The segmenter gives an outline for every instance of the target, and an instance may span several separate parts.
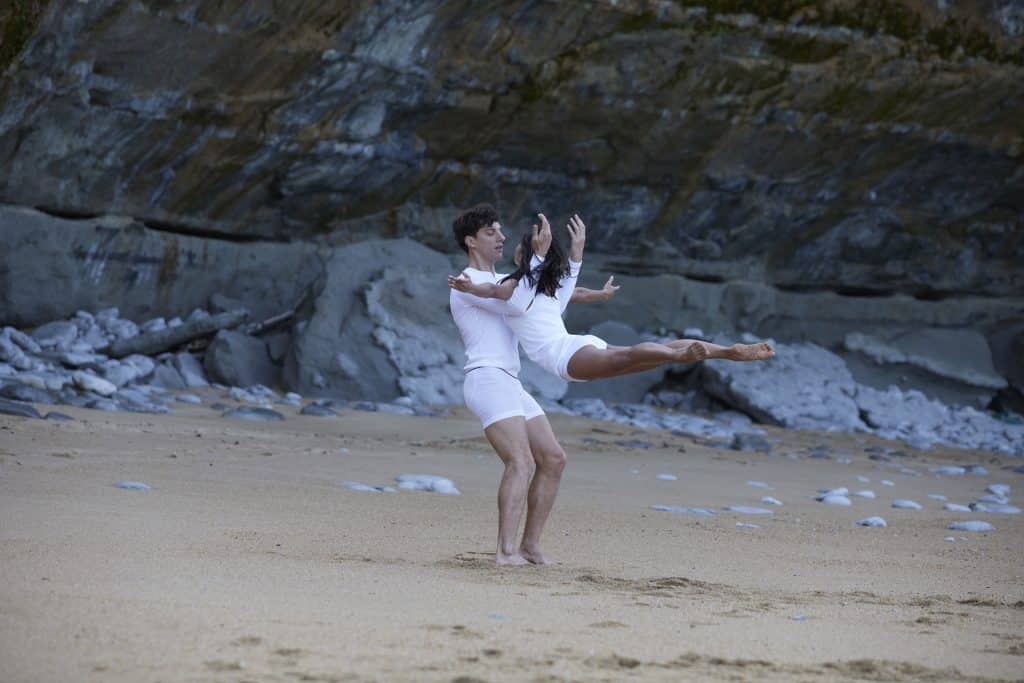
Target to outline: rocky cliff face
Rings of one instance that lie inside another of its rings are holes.
[[[1021,386],[1024,299],[1024,1],[881,0],[470,2],[206,0],[10,0],[0,11],[0,202],[0,238],[0,321],[27,327],[87,308],[115,305],[130,316],[183,315],[217,291],[242,299],[258,313],[269,314],[291,303],[311,282],[331,283],[330,255],[339,245],[405,236],[452,255],[449,222],[460,208],[481,200],[496,203],[515,234],[541,209],[560,223],[573,210],[589,219],[591,264],[633,278],[630,306],[610,314],[575,311],[569,321],[586,329],[611,315],[647,331],[696,325],[817,341],[852,354],[908,358],[919,351],[889,348],[918,328],[978,330],[1001,375]],[[377,320],[362,290],[355,299],[376,335],[381,376],[387,375],[388,321]],[[300,359],[289,365],[303,390],[316,390],[316,372]],[[295,336],[295,350],[310,347],[315,320]],[[871,343],[846,349],[849,333],[873,334]],[[351,381],[340,375],[326,384],[338,392]],[[666,313],[665,282],[677,303]]]
[[[448,223],[454,209],[479,200],[494,200],[516,227],[538,208],[559,218],[577,209],[590,219],[593,249],[620,256],[633,272],[674,272],[711,280],[756,279],[782,287],[942,297],[960,293],[1003,296],[1024,292],[1024,165],[1024,4],[1017,0],[952,3],[930,0],[493,3],[153,0],[14,0],[0,15],[3,27],[0,133],[0,201],[73,216],[119,213],[158,228],[239,239],[357,241],[370,237],[410,236],[449,251]]]

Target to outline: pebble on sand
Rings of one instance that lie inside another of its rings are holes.
[[[816,500],[828,505],[845,506],[852,506],[852,501],[847,496],[843,495],[832,494],[830,495],[825,495],[817,497]]]
[[[758,529],[761,527],[755,524],[742,522],[736,522],[736,527],[743,528],[749,528]]]
[[[961,475],[965,474],[967,470],[963,467],[957,466],[940,466],[942,467],[928,468],[931,473],[942,475]]]
[[[761,515],[770,515],[774,514],[773,511],[762,508],[738,505],[739,506],[726,506],[722,509],[740,514]]]
[[[854,493],[853,495],[859,497],[867,499],[874,499],[876,496],[873,490],[862,490]]]
[[[366,492],[396,492],[395,488],[388,486],[374,486],[352,481],[342,481],[338,485],[352,490]]]
[[[968,521],[951,522],[947,528],[953,530],[975,532],[994,531],[995,529],[990,523],[977,520],[972,520]]]
[[[675,481],[679,478],[674,475],[666,473],[661,474],[656,475],[656,479],[671,481]]]
[[[991,484],[986,487],[986,492],[996,495],[1005,497],[1009,497],[1011,490],[1011,486],[1004,484]]]
[[[894,484],[891,480],[884,479],[880,481],[881,484],[887,486],[894,486]]]
[[[768,504],[777,506],[781,506],[784,504],[779,500],[770,496],[765,496],[759,501],[765,504]]]
[[[225,411],[222,415],[224,418],[248,420],[253,421],[282,421],[286,418],[282,414],[267,408],[263,408],[247,406],[242,406]]]
[[[115,484],[119,488],[129,490],[134,490],[145,491],[152,490],[150,486],[142,482],[134,481],[122,481]]]
[[[971,508],[967,506],[959,504],[953,503],[947,503],[943,505],[943,509],[948,511],[963,512],[970,512]]]
[[[916,502],[911,500],[905,499],[897,499],[892,502],[892,507],[900,509],[921,510],[922,506]]]
[[[708,509],[666,505],[651,505],[649,509],[660,511],[687,514],[694,514],[700,516],[712,516],[716,514],[714,511]]]
[[[886,527],[887,525],[885,519],[876,515],[871,517],[865,518],[857,521],[857,525],[861,526],[879,528]]]
[[[451,495],[460,495],[460,491],[455,486],[452,480],[442,477],[434,475],[418,474],[402,474],[395,477],[399,489],[428,491]]]

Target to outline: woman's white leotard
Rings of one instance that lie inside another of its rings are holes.
[[[505,321],[517,336],[521,347],[530,359],[549,372],[570,381],[580,381],[569,376],[567,367],[570,359],[582,347],[592,345],[598,348],[607,348],[607,343],[593,335],[571,335],[566,329],[562,316],[573,294],[582,263],[569,260],[569,273],[562,278],[554,297],[538,292],[521,316],[508,316]]]

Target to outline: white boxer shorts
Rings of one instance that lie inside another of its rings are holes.
[[[464,397],[467,407],[479,418],[484,429],[496,422],[513,416],[523,416],[527,421],[544,414],[543,410],[532,397],[523,389],[519,379],[497,367],[480,367],[468,371],[464,383]]]

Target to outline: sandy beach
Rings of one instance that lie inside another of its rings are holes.
[[[774,456],[712,448],[685,437],[559,415],[550,418],[569,455],[569,466],[546,535],[546,550],[557,564],[546,567],[496,568],[493,560],[499,463],[464,408],[440,419],[347,411],[332,419],[305,416],[278,406],[288,419],[274,424],[227,420],[207,407],[180,405],[169,415],[106,413],[62,406],[76,420],[60,423],[0,415],[0,679],[9,683],[36,681],[437,681],[800,680],[943,681],[1020,680],[1024,671],[1024,522],[1019,515],[946,512],[932,494],[967,505],[993,483],[1009,484],[1019,497],[1022,477],[1003,468],[1020,462],[986,453],[940,449],[925,453],[868,437],[768,429],[781,442]],[[413,491],[369,494],[341,487],[342,480],[389,486],[403,472],[450,477],[462,492],[459,496]],[[828,506],[812,499],[819,488],[873,489],[876,499],[854,498],[851,507]],[[769,515],[745,515],[722,510],[729,505],[759,506],[767,494],[784,502]],[[984,464],[988,475],[938,476],[928,468],[953,464]],[[987,534],[949,531],[949,522],[984,519],[996,528]],[[650,505],[702,507],[718,511],[710,517],[654,511]],[[871,444],[900,450],[887,461],[867,458]],[[887,528],[860,528],[855,521],[875,514],[886,518]],[[892,509],[896,497],[920,502],[921,511]],[[829,445],[832,459],[812,459],[806,448]],[[121,481],[145,482],[149,491],[121,490]]]

